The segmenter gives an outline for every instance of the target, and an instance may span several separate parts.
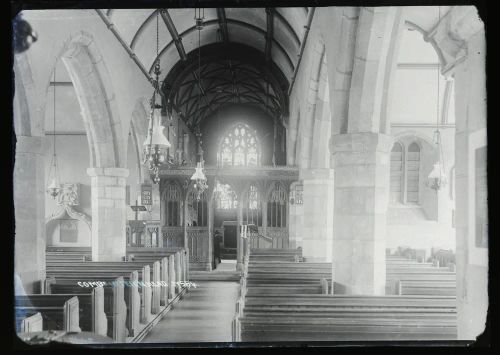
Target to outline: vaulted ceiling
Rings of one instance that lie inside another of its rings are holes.
[[[308,8],[203,8],[203,29],[199,32],[195,25],[195,9],[107,9],[105,13],[138,58],[152,74],[156,58],[156,35],[158,18],[159,54],[163,86],[171,107],[175,108],[192,127],[201,119],[226,103],[241,103],[258,105],[272,115],[279,116],[285,114],[287,109],[286,94],[287,88],[297,63],[303,31],[307,20]],[[199,40],[201,47],[201,70],[198,69],[198,52]],[[197,79],[201,75],[201,86]]]

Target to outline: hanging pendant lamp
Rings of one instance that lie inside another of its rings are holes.
[[[198,126],[197,132],[198,142],[198,148],[199,160],[197,163],[194,174],[191,176],[191,180],[194,181],[194,186],[196,193],[197,200],[200,200],[202,194],[208,187],[207,183],[207,179],[205,175],[203,170],[204,166],[203,151],[202,146],[201,133]],[[198,31],[198,87],[201,87],[201,30],[203,29],[204,11],[203,9],[195,9],[195,15],[196,27]],[[198,101],[198,115],[200,114],[199,107],[200,102],[201,98],[201,92],[200,90]],[[198,123],[200,120],[198,118]]]
[[[431,172],[427,178],[427,186],[435,190],[436,192],[446,185],[447,181],[446,175],[444,169],[444,157],[443,155],[441,137],[439,128],[440,112],[440,69],[439,60],[438,58],[437,79],[437,97],[436,120],[436,130],[434,133],[434,141],[438,154],[438,159],[436,163],[435,163]],[[439,22],[441,18],[440,7],[438,9],[439,13],[438,18]]]
[[[158,184],[160,182],[159,171],[160,166],[168,160],[168,149],[172,146],[164,134],[164,127],[161,123],[161,102],[162,95],[161,93],[159,77],[160,73],[159,40],[159,23],[159,10],[157,10],[156,19],[156,61],[154,71],[155,75],[154,88],[154,92],[150,102],[151,107],[149,119],[148,132],[147,136],[143,144],[144,152],[144,164],[147,164],[148,168],[152,175],[154,184]]]

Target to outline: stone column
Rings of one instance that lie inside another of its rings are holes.
[[[207,199],[207,205],[208,213],[207,217],[208,217],[207,221],[208,227],[208,236],[209,240],[208,247],[208,259],[210,263],[210,272],[213,268],[214,264],[214,210],[213,206],[214,202],[212,197],[211,197]],[[212,193],[210,193],[209,196],[212,196]]]
[[[119,168],[90,168],[86,170],[91,179],[92,222],[92,261],[121,261],[122,257],[126,255],[126,208],[125,200],[126,188],[126,179],[129,173],[129,169]]]
[[[268,218],[268,203],[267,199],[263,198],[262,201],[262,234],[265,236],[267,236],[267,231],[268,221],[267,216]],[[260,238],[258,238],[257,241],[258,245],[256,246],[259,247],[260,242]]]
[[[239,202],[237,208],[237,264],[236,266],[237,270],[242,270],[243,262],[243,252],[242,248],[243,244],[241,238],[240,232],[240,228],[242,224],[243,218],[243,204]]]
[[[45,279],[45,243],[46,239],[45,218],[45,164],[43,150],[43,137],[17,136],[16,151],[13,179],[14,212],[15,218],[15,271],[21,279],[26,293],[40,293],[40,281]]]
[[[392,137],[382,134],[367,132],[343,134],[332,136],[332,151],[335,174],[333,250],[333,259],[335,263],[335,279],[339,286],[334,292],[349,294],[384,295],[385,291],[386,272],[385,257],[386,221],[389,192],[389,156],[393,141]]]
[[[469,39],[468,44],[469,57],[455,70],[455,74],[456,150],[455,154],[456,182],[456,254],[458,340],[468,339],[473,340],[484,331],[488,307],[488,259],[489,255],[488,244],[481,243],[481,232],[488,234],[488,209],[479,205],[485,201],[478,197],[489,194],[484,180],[478,176],[486,176],[486,164],[483,157],[479,154],[481,147],[486,147],[487,141],[486,125],[487,121],[486,101],[485,42],[484,31],[481,30]],[[495,234],[489,233],[493,238]],[[478,218],[484,218],[481,222]]]
[[[332,251],[334,203],[334,170],[326,168],[318,168],[316,169],[303,169],[300,173],[303,180],[303,214],[302,241],[303,255],[306,261],[317,262],[330,262],[332,259]]]

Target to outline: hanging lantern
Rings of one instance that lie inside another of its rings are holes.
[[[194,187],[196,191],[197,195],[197,200],[200,200],[202,194],[208,187],[207,183],[207,179],[203,171],[203,154],[201,133],[198,125],[196,128],[197,130],[196,135],[198,139],[198,149],[199,161],[196,166],[194,174],[191,176],[191,180],[194,181]],[[200,52],[201,44],[201,30],[203,29],[204,9],[195,9],[195,15],[196,27],[198,31],[198,84],[201,88],[201,50]],[[201,99],[201,92],[198,101],[198,109]]]
[[[156,61],[154,70],[155,76],[155,80],[153,80],[154,92],[151,101],[151,107],[148,132],[147,136],[143,144],[144,154],[144,164],[148,164],[148,168],[153,176],[153,183],[158,184],[160,180],[159,173],[160,166],[168,160],[168,149],[172,146],[164,134],[164,127],[161,123],[161,112],[162,106],[157,104],[157,95],[160,96],[160,103],[161,101],[161,96],[159,76],[160,74],[159,49],[158,32],[158,13],[157,11],[156,36],[157,47],[156,50]]]
[[[435,163],[432,170],[427,179],[427,186],[437,191],[439,190],[446,185],[447,181],[444,170],[439,161]]]
[[[147,164],[149,169],[152,173],[157,174],[161,165],[167,160],[168,149],[172,146],[163,132],[164,128],[160,122],[161,116],[161,112],[159,108],[152,108],[151,112],[149,128],[147,137],[143,144],[144,150],[144,163]]]
[[[194,181],[194,187],[196,191],[197,195],[197,200],[200,200],[201,196],[203,193],[208,187],[207,183],[207,179],[203,171],[203,167],[202,162],[198,162],[196,167],[195,169],[195,173],[191,176],[191,180]]]
[[[46,192],[54,199],[58,196],[61,190],[61,186],[55,178],[51,180],[51,182],[47,188]]]
[[[435,163],[431,172],[427,178],[427,186],[436,191],[436,192],[446,185],[447,181],[446,175],[444,169],[444,154],[443,156],[441,137],[439,128],[440,114],[440,67],[438,63],[437,76],[437,80],[436,121],[436,129],[434,133],[434,142],[436,145],[438,155],[438,159],[436,163]],[[440,18],[440,9],[439,7],[439,20]]]

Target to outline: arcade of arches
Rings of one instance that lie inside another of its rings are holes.
[[[439,7],[214,8],[204,8],[204,26],[200,33],[200,59],[192,9],[170,9],[159,16],[159,33],[164,132],[171,144],[168,153],[173,164],[160,167],[160,184],[154,184],[143,162],[143,143],[147,134],[152,86],[142,69],[153,75],[157,9],[63,10],[25,10],[20,15],[37,31],[39,39],[26,51],[15,55],[13,72],[15,76],[14,119],[16,150],[14,174],[15,230],[15,270],[27,293],[40,293],[40,282],[46,279],[46,250],[50,247],[90,247],[93,262],[122,261],[129,247],[185,248],[191,272],[216,271],[214,235],[221,235],[221,261],[235,260],[235,270],[243,269],[244,251],[240,225],[254,225],[259,237],[252,239],[252,248],[301,249],[305,262],[331,263],[335,266],[334,279],[340,293],[351,295],[386,295],[386,258],[407,249],[430,257],[440,250],[452,251],[456,265],[457,339],[473,339],[484,330],[488,304],[487,281],[488,276],[486,157],[485,28],[473,6],[445,6]],[[198,199],[190,178],[201,155],[196,129],[203,135],[201,146],[209,188]],[[56,146],[63,192],[55,201],[46,192],[54,142]],[[447,182],[436,191],[426,183],[435,163],[441,159]],[[152,204],[146,211],[134,212],[130,206],[141,205],[144,186],[151,186]],[[441,146],[435,145],[436,124],[440,130]]]

